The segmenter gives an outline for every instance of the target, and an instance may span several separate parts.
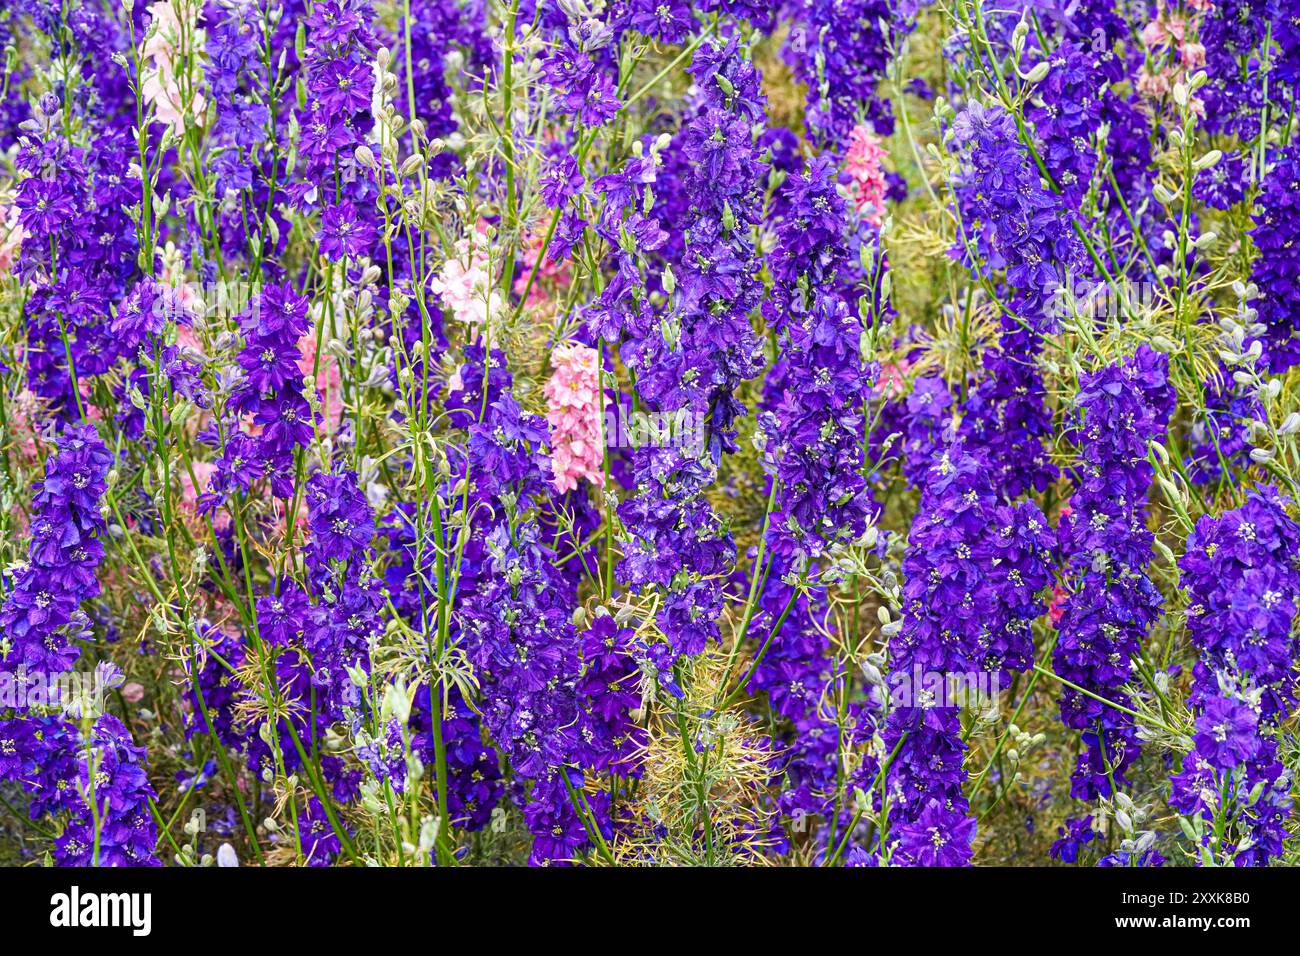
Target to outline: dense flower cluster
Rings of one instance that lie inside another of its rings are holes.
[[[836,150],[847,148],[858,119],[863,111],[879,133],[892,132],[893,120],[888,100],[877,96],[877,86],[883,78],[889,61],[888,45],[895,30],[893,5],[885,0],[850,0],[846,3],[829,0],[802,0],[792,5],[792,27],[784,52],[797,77],[807,87],[809,131]]]
[[[550,442],[556,490],[563,492],[576,488],[579,480],[584,479],[599,487],[604,484],[604,394],[599,381],[599,357],[595,349],[576,343],[557,348],[552,357],[554,370],[544,389],[548,402],[547,419],[551,429]]]
[[[220,496],[236,490],[247,493],[258,478],[269,476],[275,496],[288,499],[293,495],[294,450],[310,443],[314,433],[315,414],[303,391],[298,341],[307,332],[307,300],[285,284],[266,287],[237,319],[245,342],[237,357],[243,380],[231,396],[231,406],[248,419],[257,431],[237,429],[238,422],[231,422],[229,430],[219,437],[221,454],[212,483],[213,499],[207,505],[212,508]]]
[[[1300,526],[1299,247],[1300,157],[1293,104],[1300,77],[1300,24],[1288,0],[928,2],[924,0],[410,0],[9,0],[0,17],[0,864],[343,866],[778,863],[782,865],[1263,864],[1294,859]]]
[[[1062,721],[1082,731],[1086,748],[1080,755],[1073,779],[1072,795],[1085,800],[1112,795],[1113,788],[1125,784],[1125,771],[1139,755],[1138,732],[1130,715],[1100,702],[1121,697],[1121,688],[1132,679],[1133,661],[1161,607],[1161,596],[1145,570],[1152,557],[1152,536],[1145,523],[1146,502],[1152,479],[1147,443],[1162,441],[1174,403],[1167,358],[1143,345],[1134,357],[1081,378],[1078,396],[1079,483],[1060,522],[1061,550],[1070,565],[1070,590],[1057,626],[1059,634],[1053,657],[1054,671],[1074,684],[1061,692]]]
[[[1268,365],[1273,372],[1283,372],[1300,362],[1300,330],[1292,304],[1300,294],[1300,245],[1296,244],[1294,224],[1300,211],[1300,146],[1294,146],[1277,154],[1264,180],[1264,191],[1258,202],[1263,209],[1250,237],[1259,252],[1251,278],[1260,291],[1257,307],[1260,321],[1267,327],[1263,337]]]
[[[771,263],[777,285],[766,314],[779,335],[785,368],[772,373],[785,382],[772,411],[765,414],[768,468],[778,488],[777,506],[769,522],[773,551],[783,557],[819,558],[828,547],[857,539],[864,531],[874,509],[863,472],[864,450],[859,436],[865,431],[865,413],[875,372],[861,357],[862,324],[852,298],[836,287],[844,284],[847,259],[845,204],[835,189],[832,164],[821,158],[807,173],[787,180],[786,214],[776,231],[778,244]]]
[[[760,183],[764,170],[754,133],[765,112],[759,77],[737,37],[699,46],[690,71],[701,93],[692,115],[679,134],[681,151],[691,168],[680,188],[695,199],[675,226],[684,238],[684,248],[674,270],[676,284],[671,308],[625,355],[638,374],[637,393],[652,410],[674,416],[681,412],[707,425],[705,448],[693,449],[679,443],[639,449],[634,456],[638,493],[620,507],[620,516],[631,535],[619,572],[630,587],[653,585],[668,589],[658,620],[674,654],[699,654],[710,639],[716,639],[723,594],[714,578],[733,560],[734,546],[703,493],[714,481],[722,452],[734,450],[734,422],[743,410],[734,393],[738,385],[759,372],[761,353],[748,317],[762,294],[750,227],[760,219]],[[653,234],[659,227],[647,222],[646,229]]]
[[[1042,380],[1036,361],[1043,335],[1053,329],[1058,292],[1073,282],[1082,263],[1083,251],[1070,226],[1070,213],[1059,197],[1043,187],[1019,137],[1013,119],[1005,111],[973,103],[954,120],[949,137],[950,145],[965,161],[954,192],[973,233],[961,236],[958,254],[978,276],[986,268],[1001,269],[1013,294],[1010,304],[1001,309],[1002,334],[998,349],[986,358],[986,376],[968,395],[960,435],[974,445],[986,449],[989,462],[1003,470],[999,485],[1010,499],[1028,490],[1042,490],[1056,478],[1056,468],[1048,461],[1043,442],[1053,429]]]
[[[56,450],[47,463],[45,476],[34,496],[28,560],[13,577],[0,612],[0,631],[3,635],[3,665],[8,672],[24,667],[36,672],[57,673],[71,669],[81,649],[70,641],[90,624],[80,606],[101,591],[96,572],[105,554],[101,538],[106,524],[100,510],[113,457],[91,426],[68,426],[55,442]]]
[[[1278,743],[1271,730],[1294,708],[1297,649],[1291,627],[1300,603],[1300,527],[1285,511],[1286,500],[1267,487],[1252,493],[1245,505],[1216,518],[1202,517],[1189,539],[1180,567],[1188,601],[1189,630],[1201,656],[1195,665],[1192,701],[1197,711],[1195,745],[1173,779],[1172,806],[1186,814],[1200,814],[1207,822],[1206,845],[1217,858],[1242,865],[1261,864],[1280,855],[1291,805],[1289,773],[1278,760]],[[1208,842],[1210,831],[1222,835],[1213,845]]]
[[[22,708],[10,719],[0,718],[0,781],[19,782],[32,797],[32,818],[45,814],[68,815],[54,849],[60,865],[157,865],[154,850],[158,836],[148,807],[154,793],[144,769],[145,752],[113,714],[83,714],[86,703],[75,698],[47,701],[55,709],[52,715]],[[81,651],[69,639],[84,637],[91,623],[80,606],[100,592],[96,571],[105,553],[100,538],[106,525],[99,511],[113,457],[91,426],[68,426],[59,437],[36,496],[29,561],[16,575],[0,611],[3,657],[1,670],[9,686],[70,670]],[[101,680],[112,675],[101,666],[95,676]]]
[[[895,859],[915,865],[963,865],[969,863],[975,824],[962,789],[964,752],[958,706],[951,698],[964,675],[986,673],[1000,684],[1033,664],[1032,622],[1042,613],[1039,595],[1047,586],[1051,545],[1049,527],[1039,508],[1028,502],[1015,506],[999,504],[986,461],[957,444],[950,445],[931,466],[903,564],[903,628],[890,644],[890,662],[895,688],[909,688],[908,698],[890,711],[884,731],[885,748],[893,754],[885,790]],[[937,677],[939,693],[930,684]]]

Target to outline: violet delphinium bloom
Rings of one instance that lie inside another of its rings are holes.
[[[619,513],[629,534],[618,570],[620,580],[632,588],[652,586],[666,590],[658,621],[673,655],[700,653],[709,640],[716,640],[723,597],[718,578],[732,565],[735,546],[703,493],[715,479],[722,452],[734,450],[734,421],[744,410],[734,395],[738,385],[761,369],[761,351],[748,317],[762,295],[751,228],[761,215],[760,183],[765,171],[752,130],[764,118],[765,106],[757,72],[735,36],[703,42],[696,51],[690,71],[700,92],[692,116],[674,143],[689,162],[687,193],[695,198],[678,226],[685,238],[684,258],[672,268],[677,279],[669,312],[653,323],[640,310],[630,319],[618,315],[615,321],[634,330],[622,356],[635,373],[641,401],[650,410],[693,425],[695,434],[671,436],[669,443],[638,448],[634,457],[638,493],[620,505]],[[614,340],[620,331],[608,309],[596,318],[596,332]],[[611,197],[615,209],[624,204]]]
[[[100,593],[95,571],[105,553],[99,541],[106,524],[99,511],[113,457],[91,425],[68,425],[55,441],[55,448],[33,500],[32,540],[27,565],[18,572],[0,611],[0,632],[5,635],[6,652],[1,666],[8,676],[21,667],[34,674],[56,675],[71,669],[81,650],[68,642],[68,635],[82,631],[88,623],[79,605]],[[59,717],[31,715],[0,721],[0,748],[10,753],[14,773],[4,778],[20,781],[32,797],[32,817],[67,811],[69,819],[54,847],[60,865],[158,865],[153,851],[158,839],[147,801],[154,795],[143,768],[144,754],[115,716],[105,714],[96,718],[85,741],[76,725]],[[94,793],[96,814],[82,795]]]
[[[128,731],[114,715],[104,714],[95,722],[88,746],[83,744],[78,747],[80,762],[77,795],[73,802],[74,815],[55,844],[56,860],[62,866],[161,866],[155,854],[159,836],[151,812],[151,802],[156,796],[145,772],[145,749],[135,745]],[[86,793],[102,809],[95,815],[79,793]]]
[[[1200,816],[1205,823],[1204,847],[1220,862],[1230,860],[1238,865],[1262,865],[1280,856],[1291,807],[1291,779],[1278,757],[1277,726],[1295,706],[1295,664],[1300,655],[1292,631],[1300,596],[1300,526],[1285,512],[1285,500],[1270,486],[1252,491],[1244,505],[1217,518],[1207,515],[1198,520],[1179,565],[1187,598],[1188,629],[1201,657],[1194,667],[1191,702],[1197,713],[1194,746],[1173,778],[1170,805],[1186,816]],[[1215,831],[1224,835],[1212,845],[1208,841]]]
[[[1047,310],[1054,291],[1076,271],[1083,260],[1083,250],[1070,225],[1070,217],[1059,198],[1041,185],[1039,174],[1025,150],[1012,117],[999,106],[986,107],[974,101],[954,119],[948,135],[949,146],[962,160],[961,171],[953,184],[967,234],[959,244],[955,252],[974,272],[981,273],[986,269],[1005,269],[1008,284],[1025,296],[1024,317],[1031,327],[1042,332],[1053,327]]]
[[[1300,295],[1300,244],[1296,240],[1296,223],[1300,215],[1300,146],[1295,145],[1274,155],[1270,168],[1263,181],[1264,192],[1259,201],[1263,212],[1251,232],[1252,241],[1259,252],[1251,277],[1260,292],[1256,303],[1259,319],[1266,327],[1263,340],[1268,368],[1275,373],[1282,373],[1300,362],[1300,321],[1296,316],[1295,302]]]
[[[1125,784],[1125,771],[1138,756],[1140,745],[1132,717],[1096,699],[1122,700],[1121,688],[1132,680],[1132,663],[1149,628],[1158,616],[1163,599],[1145,570],[1153,555],[1153,536],[1146,526],[1146,499],[1154,474],[1147,458],[1148,442],[1163,440],[1175,397],[1168,379],[1168,358],[1143,344],[1135,356],[1082,377],[1077,398],[1079,455],[1078,486],[1060,526],[1061,547],[1069,563],[1068,589],[1053,658],[1054,671],[1088,693],[1064,687],[1059,702],[1064,723],[1083,732],[1086,748],[1079,756],[1072,783],[1072,796],[1085,800],[1113,796],[1112,786]]]
[[[1252,448],[1251,433],[1254,421],[1265,421],[1267,413],[1258,398],[1231,380],[1231,374],[1221,367],[1219,376],[1207,383],[1204,394],[1204,401],[1190,432],[1192,452],[1189,470],[1192,481],[1197,484],[1214,484],[1229,481],[1252,466],[1249,454]]]
[[[269,253],[282,251],[292,226],[282,212],[280,198],[288,181],[286,149],[288,136],[272,136],[272,114],[266,104],[271,99],[268,63],[274,64],[284,54],[285,73],[296,72],[298,65],[290,31],[296,29],[296,19],[285,15],[268,36],[257,5],[213,4],[205,15],[207,40],[204,73],[210,88],[215,121],[205,140],[216,155],[212,163],[217,197],[224,197],[217,210],[222,248],[228,256],[238,255],[246,248],[254,231],[259,235],[268,267],[275,275],[276,265]],[[249,216],[249,209],[262,210],[259,216]],[[302,142],[307,143],[313,138],[309,130]]]
[[[331,865],[341,852],[342,846],[338,835],[333,828],[324,807],[316,796],[310,796],[307,800],[305,810],[298,818],[298,829],[300,849],[307,866],[324,867]]]
[[[863,112],[881,136],[891,134],[894,124],[888,100],[878,96],[876,89],[885,74],[889,60],[889,44],[901,24],[895,18],[894,5],[884,0],[799,0],[790,6],[791,28],[783,53],[795,75],[807,88],[807,126],[810,137],[838,152],[847,147],[853,130]]]
[[[16,570],[0,612],[0,629],[7,647],[2,664],[8,672],[23,666],[33,672],[55,674],[70,670],[81,650],[68,642],[67,632],[79,630],[84,620],[79,605],[100,593],[95,571],[105,554],[100,539],[106,524],[99,511],[113,457],[91,425],[68,425],[55,442],[55,453],[48,459],[45,476],[34,497],[28,563]]]
[[[255,605],[257,614],[258,632],[263,641],[276,646],[284,646],[296,641],[302,633],[308,605],[307,595],[292,581],[283,583],[277,591],[258,598]]]
[[[1092,826],[1093,820],[1092,815],[1067,820],[1064,826],[1058,827],[1058,838],[1052,845],[1049,851],[1051,857],[1065,863],[1071,864],[1077,861],[1083,847],[1097,839],[1098,835]]]
[[[319,247],[322,254],[336,260],[348,256],[357,257],[366,253],[377,236],[375,228],[369,223],[359,217],[357,207],[348,199],[327,208],[322,215],[321,227],[318,237]]]
[[[1042,61],[1049,64],[1049,73],[1035,89],[1035,106],[1026,112],[1041,146],[1043,160],[1071,209],[1077,210],[1092,181],[1096,164],[1096,149],[1091,145],[1101,118],[1100,92],[1105,79],[1101,74],[1097,55],[1092,48],[1066,41]]]
[[[768,536],[774,554],[800,561],[820,558],[826,550],[857,540],[876,510],[863,473],[865,453],[859,436],[865,429],[865,408],[877,369],[863,361],[860,349],[862,323],[857,312],[834,287],[847,265],[846,207],[835,187],[834,168],[825,157],[815,160],[807,174],[787,179],[786,215],[777,227],[777,248],[771,266],[776,282],[772,300],[765,304],[765,316],[778,333],[787,382],[774,406],[761,417],[766,441],[764,466],[777,485],[777,506],[771,517]]]
[[[306,492],[309,514],[310,543],[308,547],[308,563],[318,569],[331,561],[345,562],[364,555],[375,532],[373,510],[358,486],[355,473],[332,474],[319,471],[307,480]]]
[[[634,630],[620,625],[604,608],[598,608],[588,629],[581,634],[582,673],[576,688],[587,715],[584,725],[586,764],[593,771],[627,777],[640,776],[638,757],[646,741],[646,731],[631,716],[641,707],[639,656]]]
[[[681,43],[688,37],[696,25],[691,5],[682,0],[626,0],[624,14],[631,29],[669,44]]]
[[[1236,135],[1244,141],[1251,141],[1259,132],[1260,114],[1264,104],[1261,63],[1257,53],[1263,23],[1280,19],[1278,12],[1288,0],[1221,0],[1210,6],[1201,22],[1197,38],[1205,53],[1205,71],[1210,81],[1198,92],[1205,104],[1205,125],[1210,132]]]
[[[939,376],[924,376],[916,380],[910,393],[904,401],[902,449],[902,470],[909,483],[915,488],[920,489],[937,453],[941,453],[952,439],[951,410],[953,400],[946,384]]]
[[[600,127],[617,115],[623,105],[618,95],[618,61],[611,53],[612,32],[609,24],[590,16],[555,34],[555,45],[541,61],[541,74],[554,96],[553,105],[560,113],[576,116],[582,125],[591,128]]]
[[[1214,673],[1226,673],[1249,682],[1262,693],[1260,708],[1264,720],[1283,719],[1296,702],[1293,669],[1298,650],[1288,631],[1300,591],[1300,526],[1286,513],[1286,501],[1270,486],[1252,492],[1244,505],[1217,518],[1203,515],[1189,539],[1180,566],[1188,599],[1189,628],[1202,656],[1195,668],[1196,686],[1193,702],[1216,695]]]
[[[344,717],[343,707],[360,707],[360,692],[350,674],[369,672],[371,644],[383,630],[380,614],[384,601],[370,567],[375,526],[373,510],[359,487],[355,472],[341,471],[334,474],[319,471],[306,481],[309,534],[306,557],[315,602],[305,610],[302,645],[312,666],[311,684],[316,688],[317,709],[329,720]]]
[[[455,828],[471,831],[480,830],[487,826],[504,793],[501,766],[497,751],[483,740],[480,715],[454,687],[442,709],[440,727],[448,773],[448,812]],[[437,754],[432,727],[432,715],[427,684],[417,693],[411,720],[412,746],[428,767],[436,766]]]
[[[1225,212],[1244,200],[1245,194],[1245,186],[1249,179],[1245,157],[1238,155],[1227,155],[1212,167],[1202,170],[1197,174],[1193,189],[1193,196],[1208,206]]]
[[[596,735],[585,732],[591,717],[577,691],[581,670],[581,643],[571,620],[576,594],[555,566],[555,554],[541,536],[534,511],[551,493],[550,463],[545,454],[546,420],[524,412],[509,394],[510,380],[506,373],[499,398],[487,406],[487,416],[469,426],[469,473],[475,477],[475,498],[492,506],[494,517],[482,537],[489,569],[481,587],[466,597],[461,617],[465,649],[479,676],[483,724],[523,787],[517,795],[533,840],[531,864],[571,863],[588,840],[586,829],[573,804],[568,788],[582,786],[580,767],[593,764],[589,748]],[[474,380],[474,374],[461,378],[468,387]]]
[[[293,493],[292,467],[295,449],[308,444],[314,434],[315,414],[303,394],[302,376],[293,374],[300,356],[297,341],[307,332],[307,300],[285,283],[265,287],[236,318],[244,337],[244,345],[236,358],[245,375],[232,396],[232,405],[263,428],[255,438],[231,429],[224,442],[210,488],[209,508],[213,508],[234,489],[247,490],[253,479],[269,473],[273,494],[288,499]]]
[[[374,82],[372,62],[378,42],[370,26],[373,14],[369,0],[334,0],[313,6],[302,22],[306,30],[307,44],[303,65],[309,94],[306,109],[298,112],[298,124],[304,131],[301,151],[302,176],[288,190],[299,204],[323,207],[319,238],[321,253],[332,259],[366,254],[377,233],[370,219],[376,215],[374,174],[356,159],[356,148],[365,145],[373,124],[371,105]]]
[[[568,200],[580,192],[585,181],[574,155],[561,147],[559,152],[551,154],[549,161],[540,177],[540,193],[547,206],[554,209],[562,208]]]
[[[969,863],[973,828],[963,786],[965,779],[959,709],[955,701],[934,698],[930,677],[946,680],[952,674],[984,673],[1001,684],[1033,663],[1032,621],[1043,611],[1038,596],[1048,583],[1049,527],[1036,505],[1000,505],[986,461],[955,443],[933,463],[911,531],[903,565],[904,583],[903,627],[890,642],[890,681],[895,702],[883,732],[885,751],[893,756],[885,779],[890,798],[889,838],[898,841],[891,860],[910,865]],[[947,834],[941,846],[926,838],[936,833]],[[926,686],[913,686],[920,674]]]
[[[960,435],[972,445],[985,448],[990,465],[998,469],[1000,491],[1009,501],[1030,490],[1043,490],[1056,478],[1056,469],[1048,460],[1043,443],[1053,428],[1041,376],[1036,364],[1042,336],[1056,326],[1052,311],[1059,307],[1058,290],[1075,280],[1084,261],[1083,250],[1070,225],[1071,218],[1060,197],[1045,189],[1019,138],[1014,121],[1001,107],[986,108],[974,101],[952,122],[948,144],[962,158],[962,169],[953,186],[965,231],[954,251],[978,276],[1002,268],[1013,295],[1008,309],[1003,310],[1001,343],[984,361],[988,372],[967,399]]]
[[[25,304],[27,386],[37,395],[49,401],[66,420],[77,416],[84,399],[74,391],[74,382],[87,392],[90,378],[107,372],[128,345],[103,320],[107,305],[123,295],[137,252],[135,235],[123,211],[134,201],[125,179],[126,157],[115,138],[106,137],[91,151],[65,141],[53,120],[61,105],[50,93],[42,98],[20,142],[16,165],[21,175],[15,202],[19,223],[26,232],[14,271],[32,285]],[[82,242],[85,236],[96,236],[97,242]]]

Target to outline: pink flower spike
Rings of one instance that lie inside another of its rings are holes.
[[[573,491],[583,477],[600,488],[604,485],[602,436],[604,407],[607,401],[599,386],[597,351],[575,342],[556,346],[552,356],[553,373],[543,388],[548,401],[547,421],[550,425],[554,485],[559,492]]]

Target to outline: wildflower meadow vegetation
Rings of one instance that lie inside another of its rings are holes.
[[[1279,0],[2,0],[0,103],[0,864],[31,866],[1258,866],[1299,864],[1297,690],[1300,669],[1300,2]]]

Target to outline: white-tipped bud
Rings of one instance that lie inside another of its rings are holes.
[[[413,154],[404,161],[399,171],[399,175],[403,178],[413,177],[424,168],[425,162],[423,157],[418,154]]]
[[[1217,149],[1213,149],[1203,155],[1193,162],[1194,168],[1198,171],[1202,171],[1213,167],[1219,163],[1223,156],[1223,152]]]
[[[367,145],[363,144],[356,147],[354,151],[354,156],[358,163],[362,166],[373,171],[379,169],[378,164],[371,149]]]
[[[1041,82],[1048,74],[1051,68],[1048,62],[1044,61],[1037,64],[1028,74],[1022,75],[1027,83],[1034,84]]]

